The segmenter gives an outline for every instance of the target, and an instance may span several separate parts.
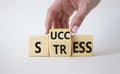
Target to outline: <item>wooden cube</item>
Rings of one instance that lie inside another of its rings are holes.
[[[89,35],[72,35],[72,56],[92,56],[93,54],[93,37]]]
[[[29,50],[29,56],[37,56],[35,57],[40,56],[49,56],[48,51],[49,53],[48,48],[48,35],[44,35],[46,36],[29,36],[29,48],[28,46]]]
[[[49,33],[49,46],[50,56],[61,57],[66,56],[64,57],[68,56],[71,56],[71,34],[69,29],[51,29]]]

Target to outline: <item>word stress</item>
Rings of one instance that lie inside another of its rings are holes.
[[[29,36],[28,41],[28,47],[29,53],[28,51],[29,56],[34,57],[42,57],[46,56],[47,58],[47,56],[56,57],[67,57],[71,56],[75,57],[84,56],[92,56],[93,54],[93,37],[90,35],[71,35],[70,29],[52,29],[50,30],[48,35],[40,36]]]

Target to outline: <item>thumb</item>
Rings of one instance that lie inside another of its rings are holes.
[[[84,19],[86,15],[86,10],[83,11],[83,9],[78,9],[77,13],[76,13],[71,22],[70,26],[70,30],[71,30],[73,34],[76,34],[80,26]]]

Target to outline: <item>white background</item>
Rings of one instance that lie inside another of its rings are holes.
[[[28,36],[31,35],[44,35],[45,30],[44,26],[47,9],[50,7],[53,2],[53,0],[0,0],[0,74],[66,74],[114,74],[120,74],[120,23],[120,0],[102,0],[100,4],[87,16],[79,30],[77,34],[80,35],[89,35],[87,34],[93,35],[94,39],[94,54],[96,54],[92,57],[28,57]]]

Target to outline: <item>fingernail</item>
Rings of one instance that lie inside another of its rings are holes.
[[[77,33],[78,27],[79,26],[74,26],[72,29],[72,31],[75,35]]]

